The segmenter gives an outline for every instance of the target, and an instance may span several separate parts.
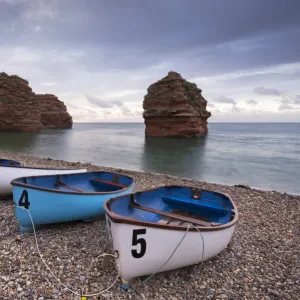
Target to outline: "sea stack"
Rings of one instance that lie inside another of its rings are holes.
[[[143,117],[145,120],[145,136],[162,136],[185,137],[189,137],[205,135],[208,131],[207,124],[207,120],[212,114],[206,110],[207,102],[201,94],[202,90],[198,88],[196,84],[189,82],[182,78],[178,72],[170,71],[167,76],[149,86],[147,90],[148,94],[144,97],[143,106],[144,110]]]
[[[66,107],[63,102],[53,95],[47,94],[35,94],[30,87],[28,82],[20,77],[15,75],[10,76],[3,72],[4,73],[0,73],[0,132],[9,131],[38,131],[42,129],[55,128],[71,128],[73,124],[72,118],[68,112]]]

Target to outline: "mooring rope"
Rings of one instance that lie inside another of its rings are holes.
[[[118,265],[117,264],[118,273],[116,278],[114,282],[107,288],[99,292],[92,294],[88,294],[86,295],[82,293],[84,292],[79,293],[71,289],[63,283],[61,282],[59,278],[55,275],[47,264],[42,255],[39,248],[36,232],[33,220],[30,211],[23,207],[17,206],[15,207],[20,208],[26,210],[28,213],[32,224],[34,236],[35,238],[36,247],[39,255],[43,263],[48,270],[60,285],[67,289],[67,290],[75,295],[83,297],[91,297],[100,295],[106,292],[113,287],[116,283],[119,277],[120,273],[120,269]],[[90,269],[92,265],[98,258],[108,256],[114,257],[116,260],[119,256],[107,253],[103,253],[105,254],[101,254],[97,257],[93,261],[89,268]]]
[[[191,224],[188,224],[187,228],[184,235],[179,242],[169,257],[166,261],[157,271],[153,273],[144,280],[139,283],[136,285],[135,286],[131,285],[132,288],[135,289],[135,287],[140,285],[144,283],[154,276],[157,273],[169,262],[174,255],[177,250],[185,238],[188,232],[191,227],[194,228],[200,233],[202,241],[202,253],[201,264],[200,268],[202,268],[204,256],[204,250],[205,244],[203,236],[201,232],[198,228]]]
[[[61,282],[59,278],[55,275],[47,264],[42,255],[39,248],[38,243],[36,232],[33,220],[30,211],[23,207],[17,206],[15,207],[23,209],[28,212],[32,225],[35,239],[36,247],[39,255],[43,263],[48,270],[60,285],[66,288],[67,290],[75,295],[83,297],[91,297],[100,295],[106,292],[113,287],[116,283],[120,275],[120,269],[117,264],[118,273],[116,278],[112,284],[107,288],[99,292],[92,294],[86,294],[88,295],[83,294],[85,287],[83,288],[81,294],[71,289]],[[195,228],[199,233],[201,237],[202,241],[202,253],[201,264],[200,268],[202,268],[205,248],[205,244],[203,236],[200,230],[192,224],[188,224],[187,228],[183,236],[169,257],[161,267],[155,272],[150,275],[144,280],[134,286],[133,285],[129,286],[134,289],[138,286],[146,282],[161,270],[172,258],[176,252],[179,247],[185,239],[190,228]],[[88,269],[89,271],[93,264],[98,258],[108,256],[114,257],[116,260],[119,256],[117,255],[107,253],[103,253],[96,257],[92,262]]]

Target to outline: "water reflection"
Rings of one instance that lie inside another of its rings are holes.
[[[44,130],[39,133],[37,143],[39,148],[33,149],[32,153],[36,154],[36,152],[39,156],[50,157],[58,159],[69,160],[70,158],[70,154],[72,150],[72,141],[73,129],[47,129],[49,130]]]
[[[72,130],[68,129],[63,129],[59,130],[55,129],[50,129],[37,132],[4,132],[0,133],[0,150],[12,152],[17,153],[23,153],[41,156],[46,157],[50,157],[60,159],[69,159],[70,154],[72,147]]]
[[[0,144],[1,150],[5,151],[14,152],[26,152],[31,150],[29,149],[35,148],[36,142],[38,137],[38,133],[36,132],[4,132],[0,133]]]
[[[188,138],[189,139],[179,138],[151,137],[145,137],[142,158],[142,167],[144,171],[148,171],[160,173],[166,173],[178,176],[193,177],[201,177],[204,167],[205,146],[207,139],[207,135],[202,137]]]

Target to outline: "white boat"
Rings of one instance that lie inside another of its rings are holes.
[[[12,195],[13,191],[11,183],[12,180],[19,177],[36,176],[41,175],[64,174],[79,173],[86,172],[86,169],[60,169],[44,168],[40,168],[28,167],[22,166],[20,162],[9,160],[4,159],[0,159],[0,196],[5,196]]]
[[[129,286],[134,278],[183,267],[209,259],[224,250],[230,242],[234,232],[238,218],[238,211],[230,197],[224,194],[206,190],[197,190],[191,187],[177,186],[166,186],[133,194],[113,198],[105,202],[104,206],[106,213],[106,223],[113,250],[118,257],[116,264],[124,285]]]

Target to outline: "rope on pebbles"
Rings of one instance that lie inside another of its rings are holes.
[[[32,225],[35,239],[36,247],[39,255],[42,261],[45,266],[60,285],[67,289],[70,292],[75,295],[80,296],[82,300],[86,300],[86,297],[98,296],[106,292],[112,288],[116,283],[120,275],[120,269],[117,264],[118,273],[113,283],[107,288],[99,292],[92,294],[84,294],[85,285],[80,293],[75,291],[71,289],[61,282],[59,278],[55,275],[47,264],[42,255],[39,248],[38,243],[36,232],[33,220],[30,211],[23,207],[17,206],[15,207],[23,209],[28,212]],[[201,232],[198,227],[196,227],[192,224],[188,224],[187,228],[184,235],[175,248],[168,259],[166,261],[158,270],[150,275],[144,280],[135,286],[131,286],[135,291],[135,287],[140,285],[146,282],[162,269],[172,258],[179,247],[187,235],[190,228],[195,228],[199,233],[201,237],[202,243],[202,249],[201,268],[203,264],[205,245],[203,236]],[[95,261],[99,258],[108,256],[112,257],[116,259],[119,257],[119,253],[113,254],[105,253],[101,254],[94,259],[88,269],[89,271]]]
[[[33,220],[30,211],[23,207],[17,206],[15,207],[20,208],[26,210],[28,213],[33,227],[33,231],[35,239],[36,247],[39,255],[43,263],[48,270],[58,283],[65,288],[70,292],[75,295],[82,297],[83,300],[85,296],[86,297],[91,297],[100,295],[106,292],[113,287],[116,283],[118,279],[120,274],[119,272],[119,268],[116,269],[118,269],[118,273],[116,278],[114,282],[107,288],[97,293],[87,295],[83,294],[84,289],[84,287],[80,293],[73,290],[68,287],[59,280],[47,264],[42,255],[39,248],[38,243],[36,232]],[[90,269],[92,265],[98,258],[108,256],[114,257],[116,260],[117,256],[112,254],[106,253],[100,255],[94,259],[92,263],[89,268]]]

